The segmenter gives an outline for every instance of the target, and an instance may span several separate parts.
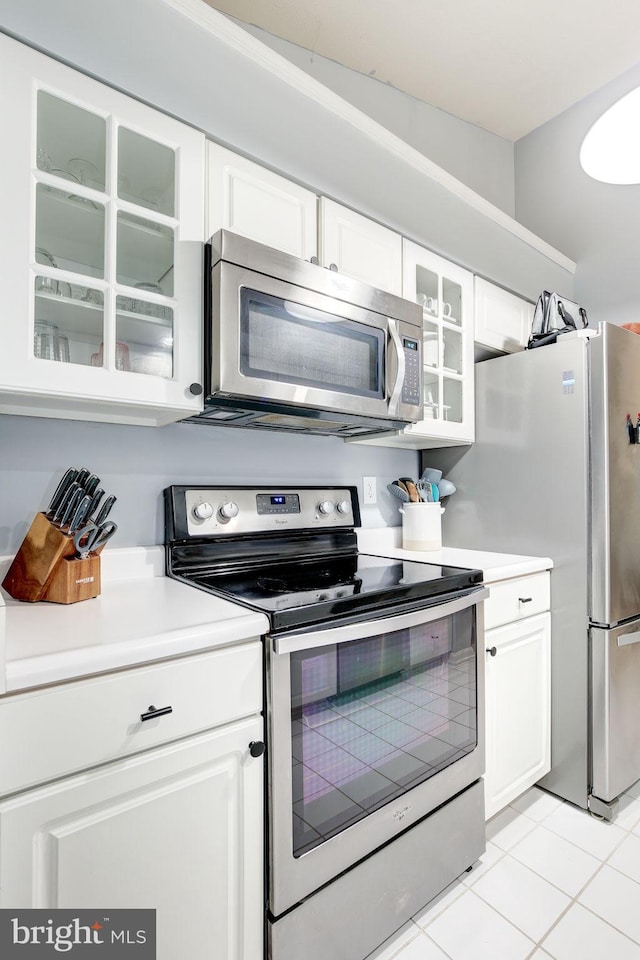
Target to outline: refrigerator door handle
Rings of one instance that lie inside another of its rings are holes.
[[[640,642],[640,631],[631,633],[625,634],[618,636],[617,641],[617,646],[619,647],[634,644]]]

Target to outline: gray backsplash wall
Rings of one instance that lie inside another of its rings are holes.
[[[397,501],[385,489],[386,484],[399,476],[416,474],[419,455],[414,451],[402,451],[347,443],[338,439],[181,423],[159,428],[118,425],[0,415],[0,555],[14,554],[35,514],[45,508],[66,466],[86,466],[101,477],[103,488],[119,497],[111,516],[120,526],[109,548],[163,543],[162,489],[171,484],[272,484],[320,483],[357,485],[361,497],[363,476],[377,477],[378,505],[362,507],[362,526],[398,525],[400,518]]]

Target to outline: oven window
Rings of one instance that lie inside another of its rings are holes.
[[[293,854],[298,857],[434,775],[474,749],[477,744],[477,674],[475,608],[470,608],[435,622],[356,641],[290,654],[293,809]]]
[[[336,316],[311,307],[244,288],[241,292],[241,345],[240,370],[245,376],[330,390],[353,395],[376,398],[384,398],[384,356],[385,336],[382,330]]]

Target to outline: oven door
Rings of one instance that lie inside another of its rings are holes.
[[[211,394],[242,399],[257,399],[322,410],[414,422],[419,418],[422,400],[421,377],[421,328],[311,290],[222,261],[213,268]]]
[[[484,679],[478,660],[478,637],[482,638],[484,587],[447,601],[403,614],[307,632],[289,633],[267,638],[269,846],[269,909],[275,918],[480,778],[484,771]]]

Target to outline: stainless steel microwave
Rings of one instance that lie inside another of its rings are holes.
[[[352,437],[400,429],[422,418],[422,308],[417,304],[376,289],[358,281],[226,231],[219,231],[206,246],[205,262],[204,409],[199,422]]]

